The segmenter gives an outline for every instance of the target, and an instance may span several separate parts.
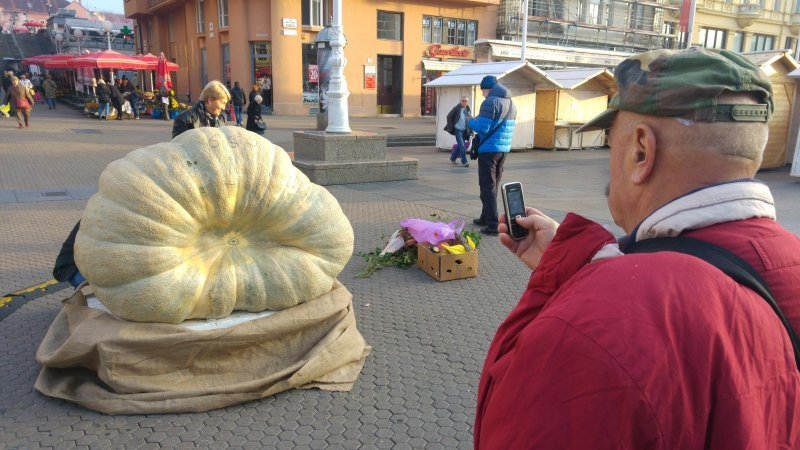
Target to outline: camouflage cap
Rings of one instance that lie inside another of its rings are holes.
[[[680,117],[704,122],[727,121],[765,122],[774,109],[771,84],[766,74],[758,67],[740,55],[729,51],[694,47],[684,50],[654,50],[628,58],[618,65],[614,72],[618,90],[609,103],[608,109],[579,128],[577,132],[610,128],[618,111],[622,110],[645,115]],[[742,92],[758,94],[761,104],[733,105],[719,105],[716,100],[724,92]]]

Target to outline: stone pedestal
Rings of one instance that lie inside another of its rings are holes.
[[[386,136],[370,132],[356,131],[347,134],[329,133],[322,131],[295,131],[294,136],[294,165],[304,173],[313,183],[327,185],[417,179],[418,160],[409,158],[395,159],[386,159]]]

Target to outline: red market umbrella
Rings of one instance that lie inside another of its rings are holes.
[[[168,62],[163,52],[161,52],[160,55],[156,70],[156,88],[160,88],[163,84],[167,89],[172,89],[172,84],[171,79],[169,73]]]
[[[37,55],[35,56],[27,57],[22,60],[22,64],[29,65],[42,65],[45,59],[45,58],[50,55]]]
[[[110,50],[104,50],[102,51],[79,55],[70,61],[70,67],[75,68],[117,69],[138,70],[146,69],[146,64],[132,56],[126,55]]]
[[[46,69],[67,69],[73,67],[69,64],[75,57],[75,55],[67,54],[57,54],[55,55],[44,55],[43,59],[42,64]]]
[[[46,25],[44,23],[37,21],[29,20],[31,21],[27,21],[22,24],[23,27],[29,27],[42,28]]]
[[[29,32],[31,31],[27,28],[17,28],[13,29],[14,33],[21,34],[31,33]]]
[[[147,66],[146,70],[158,70],[159,57],[158,57],[149,53],[144,55],[136,55],[135,58],[145,62]],[[167,68],[168,72],[175,72],[179,70],[180,66],[173,62],[167,60]]]

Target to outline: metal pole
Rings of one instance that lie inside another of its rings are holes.
[[[526,61],[527,34],[528,26],[528,10],[529,0],[523,0],[522,23],[521,49],[521,61]]]
[[[688,21],[686,39],[686,48],[692,47],[693,32],[695,20],[695,13],[697,5],[695,0],[691,0],[690,7],[689,17]]]
[[[344,48],[346,44],[346,39],[343,32],[342,9],[343,0],[334,0],[334,16],[332,25],[331,56],[331,75],[328,92],[329,105],[328,110],[328,123],[327,132],[336,133],[350,133],[348,103],[349,93],[344,73],[344,68],[347,63],[344,53]]]

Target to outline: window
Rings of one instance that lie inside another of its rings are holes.
[[[382,11],[378,11],[377,28],[377,35],[378,39],[402,40],[402,15],[399,13],[386,12]]]
[[[204,87],[208,82],[207,58],[206,48],[200,48],[200,73],[201,85]]]
[[[174,26],[174,22],[172,14],[168,14],[167,18],[168,38],[170,43],[174,43],[175,41]]]
[[[447,24],[446,33],[446,44],[456,45],[457,42],[456,37],[456,29],[457,19],[446,19],[446,26]]]
[[[204,0],[196,0],[196,29],[197,33],[205,33],[205,15],[204,10],[205,6],[204,4]]]
[[[467,21],[467,37],[465,45],[469,46],[473,46],[476,39],[477,33],[477,21]]]
[[[424,43],[432,43],[431,36],[431,25],[432,21],[430,16],[423,16],[422,21],[422,25],[423,33],[422,37]]]
[[[303,0],[301,6],[302,25],[307,26],[321,27],[324,26],[324,15],[323,0]]]
[[[590,5],[588,22],[592,24],[600,24],[600,0],[591,0]]]
[[[781,0],[774,0],[773,3],[773,10],[779,12],[781,11]]]
[[[432,43],[442,43],[442,33],[443,19],[440,17],[434,17],[432,27],[433,25],[432,32]]]
[[[735,51],[740,53],[744,51],[745,33],[740,31],[734,32],[732,46],[731,50]]]
[[[751,43],[751,47],[750,51],[768,51],[774,49],[774,36],[763,35],[759,34],[754,34]]]
[[[230,78],[231,69],[230,64],[230,45],[226,43],[221,45],[222,67],[223,76],[222,74],[223,82],[227,81],[231,81]]]
[[[793,56],[796,52],[797,39],[795,38],[790,37],[786,37],[784,49],[790,50]]]
[[[722,49],[726,48],[726,44],[727,32],[724,30],[712,28],[700,27],[699,34],[699,45],[703,47],[709,48]]]
[[[218,0],[218,19],[220,28],[227,27],[229,26],[228,21],[228,0]]]
[[[422,20],[423,36],[423,42],[428,43],[441,43],[465,46],[474,46],[474,43],[477,38],[477,21],[462,19],[448,18],[428,16],[423,16]],[[443,27],[445,29],[443,35]]]

